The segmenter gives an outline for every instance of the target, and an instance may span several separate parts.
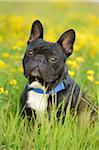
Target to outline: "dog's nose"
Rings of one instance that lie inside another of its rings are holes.
[[[37,66],[31,70],[31,75],[34,76],[40,76],[39,67]]]

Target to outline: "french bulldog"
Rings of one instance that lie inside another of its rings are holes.
[[[40,21],[36,20],[32,25],[31,32],[27,45],[26,51],[24,56],[23,61],[24,74],[28,81],[21,96],[21,100],[22,106],[24,109],[25,114],[30,117],[32,116],[32,112],[33,112],[36,119],[37,114],[45,113],[47,111],[50,119],[51,115],[51,108],[53,104],[54,103],[58,109],[56,115],[58,119],[62,113],[63,117],[63,121],[65,119],[66,115],[66,111],[68,107],[69,101],[70,103],[70,109],[72,113],[76,107],[77,114],[79,114],[88,104],[89,106],[88,101],[85,97],[85,93],[80,91],[80,87],[71,79],[68,73],[68,68],[66,64],[66,61],[73,51],[73,48],[75,40],[75,30],[71,29],[63,33],[59,39],[54,43],[46,41],[43,38],[43,27]],[[62,112],[62,109],[62,104],[64,101],[64,107]]]

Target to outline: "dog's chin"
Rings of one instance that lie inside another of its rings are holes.
[[[30,84],[34,82],[37,82],[41,84],[39,85],[41,85],[48,89],[50,88],[51,90],[50,83],[41,78],[37,76],[31,76],[27,78],[29,79],[28,80]]]
[[[43,85],[44,83],[44,82],[40,77],[36,76],[30,76],[29,78],[28,76],[29,83],[36,82],[34,81],[38,82]]]
[[[49,80],[45,80],[38,76],[32,76],[28,77],[28,80],[30,84],[34,82],[36,82],[40,83],[40,84],[48,89],[48,91],[52,89],[54,87],[59,84],[59,78],[57,79]]]

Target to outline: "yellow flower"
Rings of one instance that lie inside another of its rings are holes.
[[[67,63],[67,65],[69,65],[74,68],[77,68],[78,70],[79,66],[76,61],[70,60],[68,60]]]
[[[95,81],[95,84],[98,85],[99,85],[99,81]]]
[[[10,57],[9,53],[3,53],[2,56],[4,58],[9,58]]]
[[[4,93],[4,88],[2,87],[0,87],[0,94]]]
[[[10,81],[10,85],[15,86],[17,83],[18,82],[14,79],[13,79],[11,80]]]
[[[4,61],[0,60],[0,68],[6,67],[7,65]]]
[[[87,70],[87,75],[94,75],[94,71],[92,70]]]
[[[67,63],[68,65],[72,65],[72,61],[70,60],[68,60]]]
[[[89,81],[93,82],[94,80],[94,76],[92,75],[88,75],[87,78]]]
[[[70,70],[68,72],[71,77],[74,77],[75,76],[75,72]]]
[[[77,57],[76,60],[76,62],[81,63],[85,61],[83,57]]]
[[[0,94],[6,94],[7,95],[8,94],[8,90],[5,90],[4,87],[0,87]]]

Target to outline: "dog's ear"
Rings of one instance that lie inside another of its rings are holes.
[[[72,29],[71,29],[67,31],[62,34],[62,35],[57,42],[60,44],[65,53],[67,57],[71,55],[73,51],[73,47],[75,39],[75,31]]]
[[[35,20],[37,21],[34,21],[32,25],[31,32],[29,39],[27,42],[28,45],[31,41],[32,41],[38,38],[43,38],[43,27],[40,21],[39,20]]]

